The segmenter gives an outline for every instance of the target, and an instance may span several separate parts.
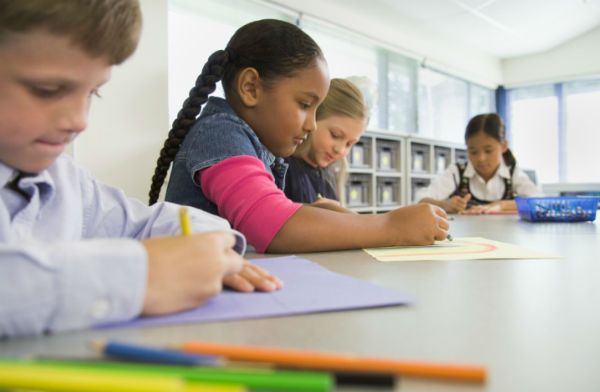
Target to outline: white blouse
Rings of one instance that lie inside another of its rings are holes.
[[[505,190],[505,179],[511,178],[508,166],[502,160],[500,165],[494,176],[487,182],[478,174],[469,161],[463,175],[469,179],[470,193],[476,198],[481,200],[494,201],[500,200],[504,194]],[[443,174],[434,179],[428,187],[417,191],[416,196],[416,200],[421,200],[424,198],[432,198],[438,200],[444,200],[449,198],[457,188],[460,182],[460,177],[458,169],[455,163],[452,163]],[[534,184],[525,172],[517,165],[514,170],[512,178],[513,188],[513,192],[520,196],[541,196],[542,194],[538,187]]]

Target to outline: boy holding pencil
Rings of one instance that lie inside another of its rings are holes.
[[[223,283],[242,291],[277,289],[282,283],[263,270],[251,265],[233,250],[235,240],[226,221],[195,209],[189,210],[192,232],[199,233],[180,237],[178,207],[166,202],[151,207],[127,198],[120,190],[100,183],[63,153],[64,148],[86,128],[90,101],[109,77],[112,66],[123,62],[136,48],[141,28],[141,14],[137,0],[32,0],[24,1],[0,0],[0,338],[89,327],[95,324],[128,319],[140,314],[155,315],[184,310],[197,306],[220,291]]]

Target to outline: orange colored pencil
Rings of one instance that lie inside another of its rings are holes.
[[[339,354],[331,354],[309,351],[271,348],[192,341],[179,346],[182,351],[189,353],[217,355],[231,360],[267,363],[280,367],[295,368],[330,371],[365,373],[388,373],[406,376],[429,378],[436,378],[461,381],[484,382],[486,378],[486,372],[485,368],[478,366],[442,364],[362,357]]]

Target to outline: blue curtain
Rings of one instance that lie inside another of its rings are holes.
[[[495,91],[496,105],[496,111],[503,119],[505,123],[506,133],[506,138],[510,143],[511,137],[510,114],[509,94],[509,90],[506,90],[503,86],[499,86]]]

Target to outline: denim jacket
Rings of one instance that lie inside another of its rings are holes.
[[[237,156],[255,156],[263,162],[267,171],[273,175],[276,185],[283,190],[287,167],[282,158],[275,157],[260,141],[256,134],[249,125],[236,114],[225,99],[214,97],[210,97],[201,114],[184,139],[179,151],[174,159],[166,194],[166,200],[180,204],[193,206],[214,214],[218,214],[217,206],[206,198],[201,186],[195,179],[197,172],[210,167],[226,159]]]

